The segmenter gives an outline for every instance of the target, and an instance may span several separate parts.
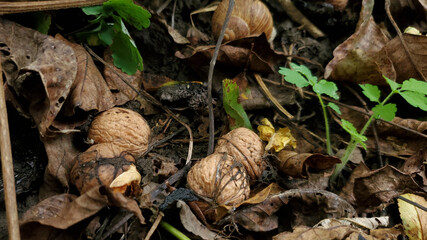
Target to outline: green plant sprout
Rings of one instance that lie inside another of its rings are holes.
[[[240,127],[245,127],[252,130],[252,127],[249,119],[242,105],[238,102],[239,94],[239,88],[236,82],[230,79],[223,79],[223,105],[226,112],[231,118],[230,125],[230,130]]]
[[[397,109],[395,104],[390,103],[386,103],[394,94],[398,94],[404,98],[408,103],[425,111],[427,111],[427,82],[419,81],[413,78],[406,80],[401,84],[395,82],[383,76],[388,84],[389,84],[392,91],[390,93],[384,100],[380,102],[380,95],[381,93],[377,86],[369,84],[360,85],[363,90],[363,93],[370,101],[378,103],[376,106],[371,109],[373,113],[363,127],[360,132],[349,122],[343,119],[341,125],[351,136],[350,142],[346,149],[344,156],[341,159],[342,163],[336,165],[334,172],[330,179],[333,182],[347,163],[351,154],[359,143],[366,150],[366,144],[364,143],[367,139],[363,134],[365,133],[371,123],[375,119],[382,119],[387,121],[391,121],[394,119]]]
[[[335,103],[329,102],[326,106],[321,97],[322,94],[325,94],[335,99],[339,99],[337,92],[338,89],[335,83],[322,79],[318,81],[317,77],[313,76],[310,71],[307,67],[303,65],[298,65],[290,62],[291,69],[282,67],[280,68],[279,73],[283,75],[286,81],[295,85],[298,87],[305,87],[309,85],[312,86],[313,91],[315,92],[319,100],[320,104],[322,108],[325,125],[326,143],[326,147],[328,155],[332,155],[332,152],[330,140],[330,133],[327,113],[326,109],[327,105],[329,107],[341,115],[339,108]]]
[[[102,5],[82,8],[83,12],[87,15],[91,15],[96,16],[94,20],[90,21],[90,25],[95,27],[91,30],[78,33],[77,37],[86,39],[89,45],[107,45],[111,47],[114,65],[126,73],[132,75],[138,70],[143,70],[143,63],[141,55],[135,43],[131,37],[123,21],[125,21],[139,30],[149,27],[151,14],[146,10],[139,6],[134,4],[132,0],[109,0]]]
[[[191,240],[187,236],[177,229],[168,223],[164,221],[161,221],[160,224],[160,226],[177,238],[179,240]]]

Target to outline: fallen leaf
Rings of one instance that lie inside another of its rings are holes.
[[[337,239],[350,240],[364,239],[369,240],[377,240],[370,236],[359,229],[350,226],[340,225],[341,226],[336,226],[329,228],[311,228],[304,226],[299,226],[294,229],[293,232],[283,232],[273,237],[273,240],[302,240],[306,239],[315,240],[333,240]]]
[[[298,178],[308,178],[310,174],[309,173],[309,168],[321,170],[332,168],[332,167],[341,162],[341,160],[335,157],[326,155],[318,154],[304,153],[300,154],[296,152],[292,151],[282,150],[277,155],[277,163],[279,170],[287,175]]]
[[[388,215],[383,217],[359,218],[351,218],[329,219],[324,219],[314,226],[315,227],[330,228],[337,225],[348,225],[353,227],[360,228],[363,230],[367,229],[371,230],[376,229],[380,227],[386,227],[389,225],[390,221]]]
[[[30,114],[34,120],[42,137],[51,134],[49,128],[66,100],[70,91],[77,72],[77,65],[76,56],[72,48],[50,36],[42,34],[34,30],[26,28],[4,19],[0,19],[0,41],[2,44],[2,62],[3,68],[6,78],[7,84],[12,87],[15,94],[13,94],[14,100],[22,105],[20,109]]]
[[[422,239],[426,239],[427,235],[427,212],[417,207],[412,204],[402,200],[403,199],[398,199],[398,204],[399,208],[400,216],[402,220],[404,228],[406,234],[410,240]],[[402,197],[412,201],[421,205],[422,206],[427,206],[427,202],[426,199],[420,196],[412,194],[403,194]]]
[[[415,177],[415,175],[419,175],[423,180],[423,184],[427,186],[427,179],[425,169],[425,162],[427,158],[427,147],[425,147],[425,148],[412,155],[409,159],[408,158],[400,169],[402,171],[406,173],[411,174],[411,176]]]
[[[334,58],[328,64],[325,69],[324,77],[329,80],[348,81],[360,84],[367,83],[378,85],[386,83],[382,76],[384,75],[391,79],[395,79],[396,75],[392,62],[388,59],[386,55],[380,52],[387,43],[388,39],[375,22],[372,16],[372,12],[374,4],[374,0],[363,0],[360,16],[355,33],[333,50]]]
[[[221,224],[231,221],[239,224],[248,230],[258,232],[275,230],[278,226],[278,217],[274,214],[285,206],[288,211],[283,211],[280,219],[289,219],[292,225],[313,225],[325,218],[354,217],[355,211],[351,205],[343,199],[333,193],[323,190],[305,189],[303,190],[293,189],[271,196],[261,203],[247,207],[237,211],[233,214],[226,217],[218,223]],[[284,212],[288,212],[290,216],[283,215]]]

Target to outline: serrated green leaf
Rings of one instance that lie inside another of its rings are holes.
[[[374,102],[378,102],[379,104],[379,101],[381,93],[378,87],[374,85],[368,84],[359,84],[359,85],[363,90],[363,94],[370,99],[370,101]]]
[[[338,106],[334,103],[330,102],[326,105],[329,107],[339,114],[340,115],[342,114],[340,110],[339,106]]]
[[[341,125],[343,128],[345,130],[351,135],[352,139],[353,139],[358,143],[365,149],[366,149],[366,144],[364,143],[367,139],[366,137],[360,134],[359,133],[352,123],[343,119],[341,120],[342,124]]]
[[[316,84],[313,86],[313,91],[319,94],[325,94],[335,99],[339,99],[337,92],[338,89],[335,83],[322,79],[324,80],[321,80]]]
[[[393,92],[394,91],[395,91],[401,87],[401,84],[397,83],[394,81],[390,79],[383,75],[383,77],[389,85]]]
[[[124,20],[128,23],[132,25],[139,30],[143,28],[148,28],[150,24],[150,20],[151,14],[146,10],[139,6],[134,4],[132,0],[109,0],[102,5],[108,9],[114,9],[120,16]]]
[[[399,94],[410,104],[415,107],[417,107],[425,111],[427,111],[427,99],[425,95],[421,93],[408,91],[399,92]]]
[[[124,72],[130,75],[134,74],[138,70],[143,70],[143,65],[142,58],[135,44],[131,38],[126,34],[122,32],[116,32],[113,40],[113,44],[111,45],[111,49],[113,53],[112,56],[114,61],[114,65],[119,68]]]
[[[294,63],[290,63],[291,68],[295,71],[299,72],[300,73],[309,81],[310,85],[315,85],[313,84],[317,83],[317,77],[313,76],[310,70],[304,65],[298,65]]]
[[[242,105],[238,102],[239,92],[239,88],[237,85],[237,83],[230,79],[223,79],[223,105],[226,112],[231,118],[235,120],[234,125],[230,126],[231,130],[232,129],[240,127],[244,127],[252,129],[252,127],[248,117]]]
[[[391,103],[387,103],[389,104],[381,105],[379,104],[372,108],[372,110],[374,113],[374,118],[378,119],[382,119],[387,121],[391,121],[394,119],[396,111],[397,111],[396,105]]]
[[[427,95],[427,82],[417,80],[413,78],[408,79],[410,80],[405,80],[402,85],[401,91],[410,91],[420,93],[425,95],[426,93]]]
[[[103,6],[91,6],[87,7],[83,7],[81,8],[83,12],[87,15],[97,15],[103,13],[104,9],[103,10]]]
[[[299,73],[299,72],[291,70],[292,69],[281,67],[279,71],[280,74],[284,75],[284,79],[288,82],[294,84],[298,87],[305,87],[309,85],[309,84],[308,80]]]

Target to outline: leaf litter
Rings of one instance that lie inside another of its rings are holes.
[[[141,49],[156,41],[154,37],[171,42],[171,58],[182,59],[167,66],[157,67],[151,63],[150,52],[165,51],[160,48],[143,50],[144,72],[137,71],[135,75],[128,75],[115,68],[104,66],[93,60],[91,54],[68,35],[52,37],[21,26],[9,20],[0,19],[0,53],[9,105],[15,108],[24,116],[31,119],[38,130],[47,154],[47,167],[36,191],[40,199],[21,216],[20,226],[23,239],[56,237],[63,239],[84,239],[88,237],[118,239],[123,235],[144,237],[160,213],[158,206],[171,196],[168,201],[178,201],[177,208],[172,204],[162,208],[166,220],[189,236],[205,239],[219,239],[255,237],[263,231],[272,239],[324,239],[396,239],[402,236],[420,236],[426,228],[425,221],[410,222],[415,215],[424,213],[412,204],[402,205],[401,196],[423,205],[427,180],[425,175],[426,141],[424,116],[406,112],[404,102],[398,102],[397,117],[392,120],[394,126],[379,120],[375,125],[379,140],[372,138],[374,130],[367,132],[366,150],[362,150],[363,161],[354,161],[348,164],[338,182],[327,183],[335,165],[341,162],[337,157],[326,155],[322,141],[324,134],[319,104],[301,90],[293,91],[276,71],[293,61],[313,69],[321,65],[325,66],[324,78],[337,84],[343,103],[350,104],[352,108],[340,107],[341,117],[355,125],[354,131],[359,131],[367,119],[364,110],[353,111],[359,104],[351,100],[350,93],[341,91],[343,82],[385,85],[383,75],[398,82],[412,78],[420,79],[420,70],[425,77],[425,36],[405,34],[391,38],[389,32],[375,17],[377,5],[374,1],[364,0],[362,5],[351,3],[337,6],[332,12],[357,15],[357,8],[361,7],[359,21],[353,34],[345,39],[326,36],[335,44],[328,63],[313,64],[301,48],[294,49],[298,40],[277,38],[271,45],[263,34],[232,41],[221,45],[215,76],[215,120],[217,127],[216,137],[220,138],[231,130],[229,126],[262,126],[264,116],[273,119],[274,126],[287,127],[287,134],[278,139],[281,145],[278,153],[266,151],[261,160],[270,167],[261,174],[251,172],[251,194],[242,203],[219,206],[200,196],[198,201],[173,193],[178,189],[189,190],[182,169],[184,165],[185,146],[189,141],[189,135],[180,134],[149,150],[155,153],[136,161],[136,171],[144,173],[142,191],[137,198],[126,197],[108,186],[96,187],[79,196],[69,177],[75,158],[90,146],[90,140],[86,138],[87,130],[95,114],[119,105],[131,109],[147,118],[156,141],[178,129],[178,124],[160,110],[153,110],[152,102],[143,101],[125,82],[137,89],[148,89],[153,93],[164,90],[168,83],[177,82],[180,88],[189,89],[189,83],[196,83],[201,88],[205,88],[206,68],[213,55],[214,43],[212,38],[201,41],[184,37],[187,30],[194,27],[186,17],[176,15],[178,27],[170,26],[168,18],[178,11],[192,12],[203,7],[200,3],[177,3],[176,8],[170,5],[159,15],[153,14],[152,39],[141,35],[151,33],[150,28],[143,30],[129,30],[136,44]],[[161,101],[165,106],[172,107],[193,129],[197,140],[194,151],[196,161],[206,157],[206,124],[210,121],[206,114],[206,91],[186,90],[188,99],[174,96],[174,89],[168,92],[173,102]],[[283,99],[279,102],[297,116],[293,122],[276,113],[267,97],[263,96],[257,84],[247,72],[261,72],[275,98]],[[334,153],[350,139],[335,123],[336,129],[332,129]],[[199,32],[209,33],[207,13],[203,12],[194,17]],[[392,218],[398,202],[402,220],[394,219],[389,225],[376,218],[380,212]],[[114,64],[110,48],[97,49],[107,65]],[[220,86],[224,78],[235,79],[232,95]],[[377,101],[388,88],[380,88],[381,92],[368,91],[371,100]],[[401,6],[393,2],[391,9],[397,21],[405,22],[398,14]],[[426,34],[425,21],[419,16],[413,24]],[[374,161],[376,153],[382,155],[390,165],[383,166]],[[387,113],[393,110],[385,104],[382,109],[372,109],[387,118]],[[112,217],[113,208],[119,208],[133,214],[122,214]],[[271,8],[274,4],[269,2],[270,10],[277,11],[275,21],[285,21],[277,14],[285,11]],[[327,93],[329,88],[319,81],[320,92]],[[304,31],[291,24],[296,37]],[[156,4],[142,3],[142,7],[153,10]],[[426,9],[422,1],[413,1],[416,6]],[[159,229],[159,234],[167,238],[167,231]],[[214,176],[214,181],[224,181],[223,177]],[[277,22],[278,30],[283,32],[284,26]],[[195,106],[189,99],[199,99]],[[68,32],[57,29],[53,31],[64,34]],[[295,150],[285,146],[289,141]],[[233,155],[234,161],[238,162],[239,155]],[[318,223],[326,220],[331,221],[326,225]],[[411,10],[425,16],[417,8]],[[310,56],[316,60],[319,56],[315,53]],[[359,215],[373,218],[353,218]],[[266,138],[263,147],[269,145]],[[242,154],[246,149],[237,149]],[[310,152],[299,151],[310,148]],[[273,173],[272,177],[263,176]]]

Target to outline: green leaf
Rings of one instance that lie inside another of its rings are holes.
[[[390,86],[390,89],[391,87],[392,91],[395,91],[401,87],[401,84],[397,83],[394,81],[390,79],[383,75],[383,77]]]
[[[90,7],[85,7],[81,8],[83,12],[87,15],[96,15],[100,14],[104,12],[103,6],[88,6]]]
[[[105,43],[106,45],[110,45],[114,42],[113,41],[115,34],[114,28],[114,24],[110,23],[104,23],[103,22],[102,27],[98,34],[99,39]]]
[[[419,81],[413,78],[408,79],[410,80],[405,80],[402,85],[401,91],[410,91],[420,93],[425,95],[426,93],[427,95],[427,82],[421,81]]]
[[[298,87],[305,87],[309,85],[309,84],[308,80],[299,73],[299,72],[291,70],[292,69],[280,67],[279,73],[283,75],[284,75],[284,79],[288,82],[294,84]]]
[[[425,95],[421,93],[408,91],[399,92],[399,94],[410,104],[415,107],[417,107],[425,111],[427,111],[427,99]]]
[[[360,84],[359,85],[363,90],[363,94],[367,97],[373,102],[378,102],[379,104],[379,100],[381,93],[378,87],[374,85],[368,84],[363,84],[365,85]]]
[[[324,80],[321,80],[316,84],[313,86],[313,91],[319,94],[325,94],[335,99],[339,99],[339,97],[337,93],[338,89],[335,83],[322,79]]]
[[[36,30],[44,34],[47,34],[51,25],[51,16],[49,13],[43,12],[34,12],[32,16],[34,18],[31,20],[35,25]]]
[[[342,124],[341,125],[343,128],[345,130],[351,135],[352,139],[353,139],[358,143],[365,149],[366,149],[366,144],[364,143],[367,139],[366,137],[358,133],[357,129],[356,129],[352,123],[343,119],[341,120]]]
[[[339,114],[340,115],[342,114],[340,110],[339,106],[338,106],[334,103],[330,102],[326,105],[329,107]]]
[[[372,110],[374,113],[374,117],[377,119],[382,119],[387,121],[391,121],[394,119],[396,111],[397,111],[396,105],[391,103],[387,103],[389,104],[381,105],[379,104],[372,108]]]
[[[151,14],[146,10],[139,6],[134,4],[132,0],[109,0],[102,5],[107,9],[114,9],[120,16],[124,20],[139,30],[143,28],[148,28],[150,24],[150,20]]]
[[[142,71],[143,69],[143,65],[142,58],[133,40],[126,34],[122,32],[117,32],[114,37],[113,42],[111,49],[113,53],[112,56],[114,61],[114,65],[119,68],[124,72],[130,75],[134,74],[138,69]]]
[[[232,129],[240,127],[244,127],[252,129],[251,124],[247,115],[242,105],[238,102],[239,92],[239,88],[237,85],[237,83],[232,80],[228,79],[223,79],[223,105],[226,112],[231,118],[235,120],[234,125],[230,126],[231,130]]]
[[[313,76],[310,70],[304,65],[298,65],[294,63],[290,63],[291,68],[295,71],[299,72],[300,73],[304,76],[305,76],[308,81],[309,79],[310,85],[314,85],[317,81],[317,77]]]

